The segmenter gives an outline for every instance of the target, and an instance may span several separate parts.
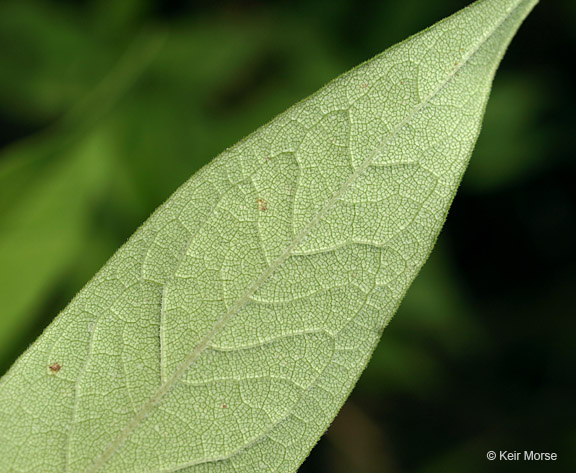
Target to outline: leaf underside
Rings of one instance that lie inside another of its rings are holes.
[[[465,169],[478,133],[493,74],[513,34],[536,0],[482,0],[343,75],[214,159],[161,206],[87,285],[0,381],[0,471],[109,473],[294,472],[342,406],[409,285],[429,255]]]

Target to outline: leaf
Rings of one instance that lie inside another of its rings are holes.
[[[104,80],[49,128],[0,152],[0,269],[0,306],[2,310],[0,320],[0,370],[8,366],[34,324],[38,324],[42,308],[54,288],[65,275],[69,278],[69,267],[78,266],[78,257],[92,225],[91,211],[109,186],[114,150],[112,143],[113,130],[98,120],[110,112],[126,90],[130,88],[146,67],[163,41],[163,36],[150,34],[138,36],[125,55]]]
[[[63,159],[54,159],[41,166],[36,162],[27,166],[0,166],[0,184],[19,182],[20,188],[8,193],[6,205],[11,204],[5,211],[0,210],[0,301],[1,310],[0,323],[0,363],[4,363],[8,355],[14,356],[19,336],[37,321],[37,309],[44,297],[81,255],[80,250],[82,241],[87,238],[89,209],[102,190],[109,166],[108,158],[100,155],[101,150],[106,148],[108,137],[100,133],[92,136],[70,149],[61,149]],[[14,150],[2,164],[21,164],[29,156],[46,158],[48,146],[31,145]]]
[[[34,472],[288,472],[296,470],[342,405],[408,287],[429,254],[442,225],[478,133],[493,74],[511,37],[536,1],[532,0],[483,0],[341,76],[215,159],[186,183],[133,235],[2,379],[0,386],[0,434],[3,444],[0,466],[3,471]]]

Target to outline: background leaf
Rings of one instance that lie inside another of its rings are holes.
[[[115,161],[112,131],[109,124],[95,125],[98,117],[105,116],[147,65],[157,50],[162,38],[157,35],[137,38],[124,58],[102,81],[51,126],[51,140],[44,140],[41,133],[5,151],[0,157],[0,265],[4,270],[0,275],[4,316],[0,318],[0,358],[11,355],[22,341],[14,333],[25,331],[34,321],[34,315],[39,303],[79,257],[89,251],[91,255],[96,254],[93,246],[83,246],[90,232],[90,210],[105,192]]]

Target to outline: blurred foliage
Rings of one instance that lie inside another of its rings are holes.
[[[0,4],[0,317],[0,366],[3,372],[146,217],[184,181],[212,157],[345,70],[466,5],[462,0],[423,2],[416,0],[355,2],[351,0],[274,2],[242,1],[198,5],[182,0],[83,0],[6,0]],[[576,443],[574,370],[576,366],[574,293],[576,258],[576,168],[573,145],[575,91],[568,58],[575,57],[576,5],[568,0],[541,3],[520,30],[497,76],[479,143],[436,250],[414,284],[346,407],[300,471],[413,472],[576,471]],[[560,458],[555,464],[487,462],[486,451],[531,449],[557,452]]]

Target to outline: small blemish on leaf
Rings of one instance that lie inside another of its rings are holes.
[[[221,407],[223,408],[221,409],[226,409],[228,407],[227,404],[223,403]]]
[[[260,198],[258,198],[257,202],[258,206],[258,210],[262,211],[263,212],[268,210],[268,204],[264,199]]]
[[[362,88],[367,88],[368,87],[367,84],[363,83],[361,85]]]
[[[54,363],[49,366],[49,371],[51,374],[55,374],[59,372],[61,369],[61,365],[58,363]]]

